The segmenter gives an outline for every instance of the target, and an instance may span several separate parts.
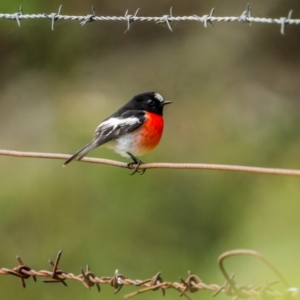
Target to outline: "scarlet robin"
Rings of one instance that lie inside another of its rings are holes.
[[[135,165],[132,175],[138,171],[139,166],[143,163],[138,157],[154,149],[158,144],[162,135],[164,126],[163,113],[163,109],[166,104],[173,103],[170,101],[165,101],[161,95],[155,92],[147,92],[136,95],[127,103],[106,119],[96,128],[93,140],[69,158],[64,164],[64,166],[76,158],[80,160],[92,150],[102,145],[106,146],[122,156],[131,158],[133,162],[129,163],[128,167]],[[145,170],[140,173],[143,174]]]

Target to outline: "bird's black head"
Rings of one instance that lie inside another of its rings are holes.
[[[137,95],[133,97],[131,101],[126,104],[127,108],[139,110],[145,110],[159,115],[163,115],[163,109],[164,105],[172,103],[171,101],[165,101],[161,95],[155,92],[145,92],[147,93],[142,93]]]

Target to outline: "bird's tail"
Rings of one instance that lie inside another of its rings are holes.
[[[98,146],[95,141],[92,141],[84,147],[78,151],[68,159],[65,162],[63,166],[67,165],[69,163],[76,158],[78,159],[76,160],[80,160],[85,156],[92,150]]]

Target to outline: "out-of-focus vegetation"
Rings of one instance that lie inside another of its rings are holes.
[[[93,22],[82,28],[76,22],[58,22],[53,33],[49,20],[23,20],[21,29],[15,22],[0,19],[0,148],[16,150],[73,153],[92,138],[95,127],[108,115],[138,92],[155,90],[174,103],[165,109],[165,132],[161,143],[155,151],[141,158],[146,162],[158,161],[218,163],[300,169],[299,151],[300,147],[300,84],[300,26],[287,26],[283,37],[277,25],[257,24],[219,23],[207,29],[196,23],[173,23],[173,34],[166,26],[149,23],[135,23],[125,35],[126,24],[122,22]],[[164,279],[172,281],[185,276],[188,269],[200,275],[205,282],[221,284],[224,280],[217,269],[216,258],[221,252],[235,248],[250,248],[262,252],[295,284],[299,283],[299,265],[295,264],[300,252],[300,182],[298,178],[263,176],[223,172],[176,170],[149,170],[142,176],[129,176],[130,171],[113,167],[73,162],[66,168],[62,168],[63,161],[4,157],[0,157],[0,242],[0,267],[12,267],[16,265],[14,257],[17,253],[34,269],[48,269],[47,258],[54,258],[59,249],[65,249],[60,268],[76,273],[88,262],[97,276],[112,275],[116,268],[130,278],[148,278],[161,270]],[[245,8],[247,1],[100,1],[46,2],[45,1],[1,1],[0,12],[15,12],[22,5],[26,13],[51,13],[64,3],[63,14],[86,15],[94,4],[98,15],[123,15],[128,8],[132,12],[141,7],[140,15],[164,15],[172,5],[174,15],[205,15],[214,6],[218,15],[239,15]],[[1,277],[1,293],[8,299],[52,299],[57,298],[122,299],[121,295],[113,296],[111,287],[103,287],[102,295],[84,289],[77,283],[70,283],[68,290],[61,285],[46,286],[29,282],[25,291],[15,277]],[[263,283],[266,278],[275,279],[259,262],[244,258],[231,263],[230,271],[237,272],[237,280],[248,284]],[[253,15],[264,17],[285,16],[290,9],[294,9],[294,17],[300,17],[300,2],[295,0],[279,1],[253,1]],[[89,155],[115,159],[123,159],[110,151],[99,147]],[[149,293],[138,297],[145,299],[161,299],[161,293]],[[210,293],[198,292],[193,299],[210,297]],[[173,291],[166,294],[167,299],[179,296]],[[133,290],[124,288],[123,294]]]

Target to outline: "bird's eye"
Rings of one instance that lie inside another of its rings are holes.
[[[152,106],[156,103],[155,102],[153,99],[149,99],[151,100],[148,100],[148,104],[151,106]]]

